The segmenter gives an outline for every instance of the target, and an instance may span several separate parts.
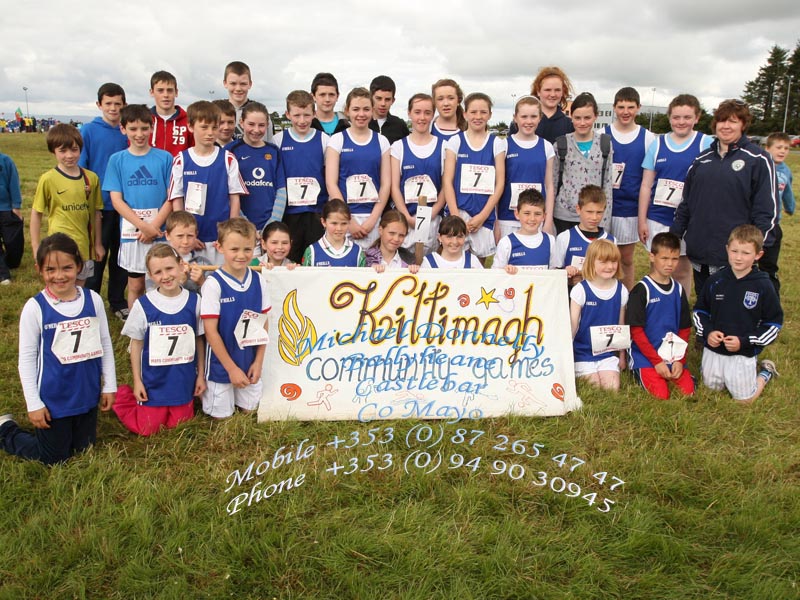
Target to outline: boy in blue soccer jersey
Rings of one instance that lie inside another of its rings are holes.
[[[203,412],[215,418],[226,418],[232,416],[236,407],[249,412],[257,409],[262,393],[261,374],[266,345],[269,340],[267,332],[267,314],[271,307],[265,280],[249,268],[256,242],[255,226],[245,219],[238,217],[219,224],[217,246],[224,259],[222,267],[209,275],[202,287],[201,311],[208,348],[206,355],[206,371],[207,389],[203,396]]]
[[[730,234],[726,248],[729,264],[710,276],[699,293],[693,313],[697,336],[705,341],[701,367],[704,385],[714,390],[728,389],[734,400],[747,404],[758,398],[771,378],[778,375],[774,362],[763,359],[758,368],[757,355],[769,344],[775,341],[783,325],[783,313],[778,296],[766,272],[760,271],[754,265],[763,254],[763,233],[754,225],[746,224],[736,227]]]
[[[109,159],[112,154],[126,149],[128,144],[127,137],[120,130],[121,109],[126,105],[125,92],[120,85],[113,83],[105,83],[99,88],[97,96],[97,105],[102,115],[83,125],[80,131],[83,141],[80,157],[78,164],[81,168],[94,172],[98,177],[102,188]],[[125,320],[128,314],[128,304],[124,294],[128,275],[118,263],[118,256],[120,235],[119,226],[119,216],[113,207],[109,193],[103,190],[102,195],[103,207],[100,239],[106,253],[95,262],[93,275],[86,281],[86,286],[100,294],[105,265],[108,264],[109,277],[108,284],[108,299],[111,309],[118,318]]]
[[[172,207],[166,199],[173,157],[169,152],[149,146],[152,128],[151,113],[145,105],[128,105],[122,111],[121,126],[129,141],[128,149],[114,154],[110,157],[102,189],[110,194],[113,206],[120,216],[120,248],[118,256],[119,265],[128,272],[128,309],[145,291],[145,258],[154,241],[163,235],[161,229]]]
[[[195,249],[213,264],[222,264],[222,257],[218,254],[215,244],[217,237],[217,224],[230,218],[240,216],[240,195],[246,195],[247,191],[239,172],[238,163],[234,155],[216,145],[221,110],[209,101],[198,101],[188,106],[189,127],[194,136],[194,147],[178,154],[172,164],[172,174],[168,197],[173,202],[173,210],[185,210],[195,216],[198,228]]]
[[[615,244],[615,239],[599,225],[602,220],[606,210],[606,197],[604,191],[597,185],[588,185],[580,190],[576,211],[579,217],[579,224],[561,233],[556,237],[554,263],[556,267],[566,269],[570,286],[574,285],[580,281],[584,261],[589,244],[596,239],[607,239]]]
[[[314,98],[307,92],[299,90],[290,93],[286,100],[286,117],[291,121],[291,127],[275,135],[275,144],[279,147],[286,181],[287,199],[287,206],[282,219],[289,226],[291,242],[290,260],[300,264],[305,249],[320,239],[325,231],[321,223],[322,208],[328,199],[328,195],[325,183],[324,158],[329,139],[327,134],[312,127],[314,116]]]

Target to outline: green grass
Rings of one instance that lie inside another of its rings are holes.
[[[778,341],[766,351],[783,373],[753,406],[738,406],[727,395],[700,388],[695,397],[659,402],[644,395],[625,373],[621,393],[611,394],[578,386],[586,407],[579,413],[548,419],[508,418],[443,425],[444,440],[433,449],[444,457],[482,458],[477,470],[440,468],[430,475],[401,466],[348,475],[325,472],[335,460],[344,465],[353,456],[365,467],[367,454],[391,452],[399,464],[414,450],[401,441],[416,423],[256,423],[254,416],[240,415],[219,424],[201,416],[179,428],[145,440],[128,433],[111,414],[101,414],[97,447],[65,465],[49,468],[0,454],[0,598],[581,598],[713,598],[787,599],[800,597],[800,436],[798,432],[799,342],[794,318],[800,293],[800,229],[795,218],[785,218],[781,263],[786,324]],[[28,252],[11,287],[1,289],[0,321],[6,334],[0,352],[0,413],[13,412],[24,421],[25,408],[16,371],[17,318],[23,302],[40,289]],[[52,164],[41,135],[0,135],[0,151],[10,154],[20,168],[28,210],[38,176]],[[228,474],[255,461],[271,460],[278,447],[294,445],[306,437],[318,447],[307,460],[282,466],[226,492]],[[260,481],[262,488],[305,473],[305,483],[227,515],[228,502]],[[582,493],[616,501],[607,515],[583,500],[534,485],[538,470],[579,485]],[[396,441],[350,451],[324,444],[358,429],[363,439],[371,426],[394,426]],[[502,436],[545,444],[540,458],[529,458],[493,449]],[[120,382],[129,382],[129,369],[118,322],[111,322]],[[473,446],[451,442],[457,428],[485,430]],[[519,464],[526,472],[520,480],[512,480],[494,461]],[[800,154],[794,152],[789,163],[800,177]],[[626,483],[612,492],[609,482],[614,475]],[[571,456],[587,461],[570,473]],[[591,475],[608,472],[605,486]],[[698,355],[691,355],[690,368],[697,373]],[[552,458],[567,453],[563,468]],[[636,255],[642,274],[645,256]],[[438,433],[440,422],[427,424]]]

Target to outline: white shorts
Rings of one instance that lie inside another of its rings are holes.
[[[142,274],[146,273],[146,268],[145,259],[148,252],[153,246],[153,242],[145,244],[137,240],[132,242],[127,242],[121,243],[118,253],[118,262],[119,266],[129,272],[137,274]]]
[[[410,229],[402,245],[403,248],[413,250],[416,242],[421,241],[423,242],[425,254],[436,251],[438,248],[438,230],[441,220],[441,216],[437,215],[431,219],[430,235],[427,240],[417,240],[416,230]]]
[[[520,230],[521,226],[519,221],[497,220],[497,227],[499,234],[499,240],[507,236]]]
[[[207,389],[202,396],[202,407],[205,414],[215,418],[226,418],[232,416],[236,407],[250,411],[257,410],[262,394],[263,382],[259,381],[244,388],[236,388],[230,383],[223,383],[207,381]]]
[[[83,267],[77,276],[77,280],[85,281],[94,275],[94,260],[85,260],[83,263]]]
[[[374,243],[379,237],[379,229],[377,225],[368,233],[366,237],[359,239],[352,238],[353,242],[360,246],[365,251],[374,244]],[[352,218],[361,225],[370,217],[370,214],[352,214]]]
[[[619,372],[619,356],[611,356],[598,361],[589,361],[575,362],[575,373],[576,377],[584,377],[596,374],[602,371],[614,371]]]
[[[757,388],[757,358],[739,355],[721,355],[705,347],[702,356],[701,369],[703,382],[706,387],[716,391],[727,389],[735,400],[747,400],[755,395]]]
[[[638,217],[612,217],[611,220],[610,232],[614,237],[617,245],[624,245],[633,244],[639,241],[638,224]]]
[[[496,248],[493,230],[481,226],[477,232],[467,234],[465,246],[465,250],[469,250],[479,258],[484,258],[494,255]],[[470,214],[460,209],[459,216],[466,222],[471,218]]]
[[[670,227],[659,222],[647,219],[648,233],[648,237],[646,245],[648,252],[651,250],[651,241],[656,234],[664,232],[669,232]],[[686,246],[685,241],[681,238],[680,245],[680,256],[686,256]]]

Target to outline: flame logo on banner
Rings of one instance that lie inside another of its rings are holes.
[[[286,297],[283,303],[282,314],[279,318],[278,323],[279,336],[278,341],[278,349],[281,357],[288,365],[299,366],[317,342],[317,334],[314,325],[309,318],[300,312],[297,302],[297,290],[292,290]]]

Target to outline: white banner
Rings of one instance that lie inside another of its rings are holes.
[[[566,279],[564,270],[508,274],[501,270],[448,270],[426,269],[415,275],[397,269],[378,274],[372,269],[299,267],[291,271],[279,269],[264,272],[271,295],[270,338],[263,371],[264,393],[258,413],[259,421],[288,419],[311,420],[370,420],[406,418],[441,418],[450,420],[508,415],[556,416],[582,407],[576,392]]]

